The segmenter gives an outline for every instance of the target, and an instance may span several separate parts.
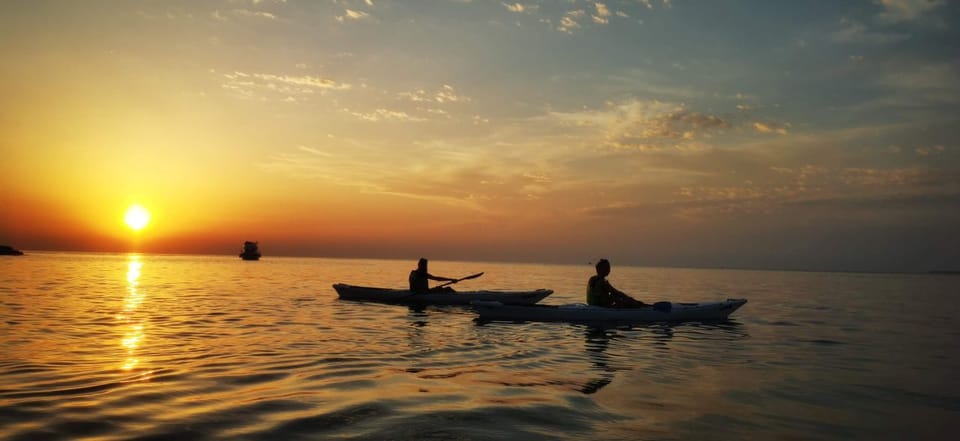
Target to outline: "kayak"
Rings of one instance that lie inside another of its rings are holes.
[[[531,305],[550,295],[554,291],[547,289],[540,289],[532,291],[433,291],[425,293],[414,293],[408,290],[400,289],[355,286],[346,284],[334,284],[333,286],[340,298],[344,300],[423,305],[469,305],[473,302],[494,302],[504,305]]]
[[[621,322],[704,321],[714,321],[725,320],[731,314],[746,303],[747,299],[729,299],[722,301],[694,303],[681,303],[659,302],[650,307],[636,308],[608,308],[581,304],[517,306],[504,304],[500,302],[475,302],[471,305],[478,312],[480,321],[542,321],[581,322]]]

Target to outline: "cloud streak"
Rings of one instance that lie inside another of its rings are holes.
[[[882,21],[895,23],[918,20],[928,16],[940,8],[946,5],[946,0],[876,0],[874,1],[884,9],[878,16]]]
[[[249,73],[234,71],[235,72],[222,74],[225,81],[222,85],[224,89],[232,91],[245,98],[252,98],[258,96],[265,98],[267,94],[277,96],[282,96],[289,101],[295,102],[299,98],[308,97],[315,94],[322,94],[328,91],[336,91],[350,89],[352,85],[345,83],[341,83],[331,79],[312,75],[289,75],[261,73]]]

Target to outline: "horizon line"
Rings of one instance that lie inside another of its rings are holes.
[[[917,275],[953,275],[960,274],[960,269],[932,269],[925,271],[907,271],[852,269],[820,269],[798,268],[772,268],[737,266],[685,266],[627,263],[618,263],[617,266],[641,268],[704,270],[762,271],[779,272],[837,273],[856,274],[894,274]],[[224,256],[235,256],[234,254],[177,252],[111,251],[36,249],[20,249],[27,257],[30,253],[53,254],[58,253],[81,254],[140,255],[217,257]],[[529,260],[501,260],[479,259],[475,260],[431,258],[430,261],[463,262],[509,264],[540,265],[591,266],[595,263],[589,261],[584,263],[535,261]],[[290,254],[274,254],[266,257],[268,259],[273,257],[290,259],[297,258],[360,260],[387,260],[404,261],[409,259],[395,257],[357,256],[344,256],[309,254],[294,255]],[[416,260],[414,256],[408,260]]]

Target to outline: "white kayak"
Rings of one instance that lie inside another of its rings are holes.
[[[478,312],[480,321],[552,321],[588,323],[593,322],[622,323],[638,322],[685,321],[714,321],[725,320],[731,314],[746,303],[747,299],[728,299],[723,301],[692,303],[681,303],[659,302],[652,307],[634,308],[607,308],[582,304],[517,306],[504,304],[500,302],[475,302],[471,305]]]
[[[504,305],[532,305],[553,293],[550,289],[540,289],[532,291],[433,291],[425,293],[414,293],[409,290],[358,286],[343,284],[334,284],[333,286],[340,298],[344,300],[423,305],[469,305],[473,302],[479,301],[494,302]]]

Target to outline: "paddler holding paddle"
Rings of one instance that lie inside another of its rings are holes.
[[[431,275],[427,269],[429,261],[425,258],[420,258],[416,269],[411,271],[409,277],[409,288],[412,293],[425,293],[430,291],[428,280],[448,282],[457,282],[461,279],[450,278]],[[453,289],[445,286],[451,283],[448,283],[434,288],[434,290],[453,291]]]

